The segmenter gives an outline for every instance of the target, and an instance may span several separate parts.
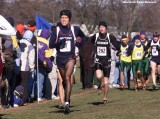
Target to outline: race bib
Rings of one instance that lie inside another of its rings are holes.
[[[70,52],[71,50],[71,41],[66,41],[64,48],[60,49],[60,52]]]
[[[158,56],[158,52],[155,47],[154,49],[153,47],[152,52],[152,56]]]
[[[142,58],[142,52],[136,52],[135,54],[137,59]]]
[[[100,56],[106,56],[107,52],[107,51],[106,47],[97,47],[97,55]]]
[[[126,56],[126,52],[128,52],[126,50],[122,50],[122,56]]]

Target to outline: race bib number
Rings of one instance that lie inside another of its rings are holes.
[[[107,52],[107,51],[106,47],[97,47],[97,52],[98,56],[106,56]]]
[[[70,52],[71,50],[71,41],[66,41],[64,48],[60,49],[60,52]]]
[[[128,52],[126,50],[122,50],[122,56],[126,56],[126,52]]]
[[[155,47],[154,49],[153,47],[152,52],[152,56],[158,56],[158,52]]]
[[[142,58],[142,52],[136,52],[135,54],[137,59]]]

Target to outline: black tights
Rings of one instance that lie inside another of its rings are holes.
[[[63,80],[63,85],[65,92],[65,102],[69,102],[70,101],[71,89],[71,77],[73,70],[76,60],[74,59],[72,59],[68,61],[65,67],[66,68],[59,68],[59,70]]]

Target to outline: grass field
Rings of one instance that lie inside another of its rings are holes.
[[[79,77],[79,73],[76,74],[77,80],[76,78],[76,83],[73,88],[73,91],[71,99],[71,113],[67,115],[64,114],[63,111],[58,109],[59,101],[57,100],[50,100],[39,103],[34,103],[24,107],[15,108],[8,110],[1,110],[0,113],[0,119],[160,119],[160,90],[154,91],[152,89],[152,85],[150,82],[149,86],[146,91],[141,90],[137,92],[136,93],[133,89],[129,90],[126,89],[122,91],[118,89],[114,88],[109,90],[109,101],[107,105],[103,105],[102,101],[103,97],[103,92],[101,95],[97,95],[97,91],[93,90],[85,91],[81,89],[81,84],[78,77]],[[79,72],[79,69],[76,71]]]

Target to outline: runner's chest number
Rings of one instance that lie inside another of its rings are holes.
[[[99,47],[98,45],[97,50],[98,57],[99,56],[106,56],[107,52],[107,48],[105,47]]]

